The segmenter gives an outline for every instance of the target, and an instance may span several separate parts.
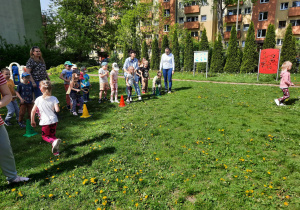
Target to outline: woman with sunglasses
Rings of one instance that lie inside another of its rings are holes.
[[[36,46],[35,46],[31,48],[30,53],[30,57],[26,64],[26,69],[27,73],[31,74],[30,77],[30,81],[31,81],[34,88],[34,90],[35,98],[36,98],[42,95],[39,86],[40,81],[45,80],[50,80],[50,79],[46,71],[46,65],[42,56],[42,54],[40,48]]]

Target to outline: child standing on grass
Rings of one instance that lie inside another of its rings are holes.
[[[31,112],[34,105],[33,95],[34,91],[33,86],[31,83],[29,83],[30,76],[31,75],[26,72],[22,73],[22,83],[21,83],[17,86],[17,90],[16,94],[20,100],[20,107],[19,118],[19,122],[18,122],[21,127],[24,128],[26,127],[24,123],[23,124],[23,119],[25,115],[26,111],[28,114],[28,119],[30,119]]]
[[[100,68],[98,73],[99,73],[100,88],[99,97],[99,101],[97,102],[101,103],[102,102],[102,96],[104,92],[104,97],[103,99],[106,100],[107,100],[107,91],[109,88],[108,81],[109,73],[107,69],[108,67],[108,63],[106,62],[104,62],[101,64],[102,68]]]
[[[81,83],[81,87],[83,90],[84,91],[83,94],[84,103],[88,102],[90,100],[89,97],[89,90],[91,85],[89,81],[90,78],[88,74],[87,75],[87,70],[85,68],[81,68],[82,78]]]
[[[70,61],[66,61],[64,64],[65,68],[62,72],[59,77],[60,79],[64,80],[64,84],[65,90],[67,93],[70,83],[70,82],[72,75],[72,71],[71,69],[73,65]],[[66,98],[67,108],[70,110],[71,109],[70,104],[70,98],[69,94],[66,94]]]
[[[15,113],[17,121],[19,120],[19,109],[17,101],[15,100],[16,98],[16,93],[14,88],[15,86],[14,82],[10,78],[10,73],[9,69],[5,68],[4,67],[1,71],[2,75],[3,75],[7,82],[8,87],[12,95],[12,99],[11,101],[6,107],[8,111],[4,122],[6,126],[11,126],[12,124],[10,121],[13,117]]]
[[[80,92],[81,90],[81,81],[79,80],[80,74],[79,70],[74,70],[72,76],[72,78],[70,84],[70,96],[72,103],[72,114],[76,116],[78,115],[76,111],[76,106],[78,102],[79,104],[79,108],[78,113],[83,113],[83,102],[84,104],[83,98]]]
[[[40,89],[43,94],[43,95],[39,97],[35,100],[35,104],[32,110],[31,115],[31,123],[32,127],[36,127],[35,117],[35,113],[38,108],[39,110],[40,116],[40,120],[39,125],[42,126],[42,136],[43,140],[47,142],[52,144],[52,151],[53,155],[58,156],[59,154],[59,146],[61,142],[61,140],[57,138],[56,137],[56,130],[58,119],[56,113],[60,111],[59,106],[59,102],[57,98],[51,95],[52,90],[52,86],[50,81],[46,80],[42,80],[40,84]]]
[[[129,66],[127,71],[128,73],[126,77],[126,82],[128,97],[126,101],[129,104],[131,100],[132,90],[132,86],[134,82],[134,78],[133,75],[134,71],[134,67],[133,66]]]
[[[156,93],[156,85],[157,85],[159,92],[159,96],[161,93],[161,78],[162,74],[163,73],[159,72],[156,74],[158,75],[153,78],[152,91],[153,95],[157,94]]]
[[[290,71],[292,67],[292,63],[289,61],[287,61],[283,63],[281,68],[282,70],[280,75],[281,79],[280,84],[280,88],[283,92],[283,97],[279,98],[280,99],[275,99],[275,102],[277,106],[285,106],[283,103],[286,99],[290,97],[289,91],[288,87],[290,86],[294,86],[295,85],[291,82],[290,75]]]
[[[141,73],[142,81],[142,93],[144,94],[148,92],[148,80],[150,80],[148,61],[146,61],[148,60],[144,61],[144,66],[140,69]]]
[[[111,103],[115,102],[118,103],[119,103],[118,98],[118,74],[119,68],[117,63],[113,63],[112,66],[112,70],[110,74],[110,78],[111,94],[110,99]],[[115,95],[115,101],[113,100],[113,96]]]

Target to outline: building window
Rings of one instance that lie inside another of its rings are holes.
[[[164,25],[164,32],[169,32],[169,25]]]
[[[277,39],[277,43],[275,43],[279,46],[281,46],[283,43],[283,39]]]
[[[242,47],[245,47],[245,41],[242,41]]]
[[[155,34],[155,38],[158,39],[159,39],[159,35],[157,34]]]
[[[229,44],[226,40],[225,45],[226,50],[227,49],[229,45]]]
[[[201,3],[202,6],[208,6],[209,5],[207,1],[206,0],[202,0]]]
[[[279,25],[278,28],[282,28],[286,27],[286,21],[279,21]]]
[[[237,31],[240,31],[240,25],[238,25]]]
[[[237,9],[231,9],[233,10],[228,10],[227,13],[227,15],[237,15]],[[241,14],[241,9],[239,9],[239,14]]]
[[[171,0],[164,0],[164,2],[169,2]]]
[[[293,26],[299,26],[300,24],[300,20],[290,20],[290,22],[292,25]]]
[[[247,7],[249,8],[245,8],[244,11],[245,14],[251,14],[251,7]]]
[[[101,17],[99,20],[99,24],[102,25],[103,23],[103,19]]]
[[[260,12],[259,15],[259,21],[262,21],[267,20],[268,16],[268,12]]]
[[[288,8],[288,2],[284,2],[286,3],[281,3],[280,8],[280,10],[287,10]]]
[[[183,9],[184,7],[183,3],[181,2],[179,2],[179,9]]]
[[[159,24],[159,21],[155,20],[153,24],[156,26],[160,25]]]
[[[206,20],[206,15],[201,15],[201,22],[205,22]]]
[[[260,0],[260,3],[268,3],[270,1],[268,0]]]
[[[202,36],[203,31],[200,31],[200,39]]]
[[[239,41],[237,41],[237,45],[239,48]]]
[[[184,23],[184,17],[179,17],[179,23]]]
[[[198,21],[198,16],[193,16],[195,17],[187,17],[187,22],[193,22]]]
[[[145,39],[152,39],[152,35],[145,35]]]
[[[191,37],[198,37],[198,32],[197,31],[195,32],[191,32]]]
[[[294,1],[292,5],[292,7],[300,7],[300,1]]]
[[[226,32],[230,32],[232,28],[232,26],[226,26]]]
[[[266,34],[266,29],[258,29],[257,32],[257,38],[265,38]]]
[[[244,24],[243,29],[243,31],[248,31],[249,27],[249,24]]]
[[[169,17],[170,15],[170,10],[169,9],[165,9],[164,12],[164,17]]]
[[[187,2],[186,6],[192,6],[197,5],[196,1],[192,1],[188,3]]]

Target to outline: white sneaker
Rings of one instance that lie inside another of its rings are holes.
[[[129,105],[130,101],[128,98],[126,101]]]
[[[77,116],[79,115],[75,112],[73,112],[74,117],[75,116]]]
[[[280,102],[279,106],[287,106],[285,104],[281,103]]]
[[[117,99],[113,102],[118,103],[119,103],[119,101]]]
[[[275,102],[278,107],[280,103],[278,99],[274,99]]]
[[[59,151],[59,146],[61,142],[61,139],[56,139],[52,144],[52,153],[58,153]]]
[[[130,102],[134,101],[133,100],[131,96],[130,98]]]
[[[112,103],[114,103],[114,100],[112,99],[109,101]]]
[[[168,93],[171,93],[171,91],[168,91]]]
[[[141,96],[138,96],[138,100],[141,101],[142,100]]]
[[[29,178],[25,177],[23,177],[17,176],[16,179],[15,179],[12,181],[8,181],[8,184],[16,183],[20,182],[24,182],[29,181]]]

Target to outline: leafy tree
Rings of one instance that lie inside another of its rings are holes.
[[[123,44],[123,55],[122,62],[125,63],[125,61],[128,56],[129,51],[129,47],[126,43],[125,41]]]
[[[220,33],[218,34],[218,38],[214,43],[214,45],[212,53],[212,57],[211,62],[210,71],[215,73],[218,72],[223,72],[223,54],[222,50],[223,50],[222,42],[222,38]]]
[[[244,49],[242,62],[240,71],[244,73],[247,73],[252,72],[256,69],[258,64],[258,60],[257,45],[255,39],[254,25],[252,21],[251,23],[248,30],[246,39],[245,43],[245,47]]]
[[[184,69],[185,71],[189,71],[193,70],[194,60],[193,43],[193,41],[190,33],[188,32],[190,31],[186,31],[184,49]]]
[[[171,44],[172,54],[174,55],[175,67],[175,71],[180,71],[180,50],[178,38],[178,24],[176,24],[174,28],[174,30],[172,30],[171,40]]]
[[[144,40],[142,43],[142,49],[141,58],[146,58],[144,59],[149,60],[148,51],[148,49],[146,41]]]
[[[165,35],[164,34],[161,46],[161,54],[165,53],[165,48],[169,47],[169,42],[168,37],[169,36]]]
[[[282,47],[281,51],[280,64],[281,65],[284,63],[282,62],[289,61],[293,63],[293,64],[291,72],[295,72],[296,68],[296,54],[297,56],[296,47],[296,41],[292,33],[292,28],[291,24],[289,24],[286,30],[286,31]]]
[[[268,29],[267,27],[267,32],[265,40],[264,39],[263,49],[274,48],[275,48],[276,42],[275,37],[276,39],[275,30],[275,26],[273,24],[269,24]]]
[[[152,70],[157,70],[159,69],[160,61],[159,53],[158,40],[157,41],[156,36],[154,40],[152,43],[152,48],[151,46],[152,50],[151,60],[151,64],[150,66]]]
[[[238,54],[237,37],[236,27],[232,27],[231,32],[229,43],[229,46],[227,50],[227,53],[226,58],[227,56],[226,63],[224,69],[225,72],[234,72],[234,73],[238,72],[240,65]]]
[[[205,27],[202,33],[200,42],[199,47],[199,49],[200,51],[209,50],[209,44],[207,36],[206,30]],[[205,72],[206,70],[206,63],[197,63],[197,68],[198,72],[202,72],[201,71]]]
[[[140,59],[140,44],[139,46],[137,38],[133,38],[132,48],[130,48],[136,52],[136,58],[139,59]]]

